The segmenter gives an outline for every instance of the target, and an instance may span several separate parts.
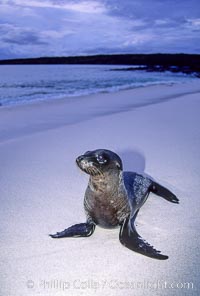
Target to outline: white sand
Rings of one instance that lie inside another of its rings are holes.
[[[0,296],[47,295],[155,295],[198,295],[200,291],[199,280],[199,253],[200,197],[200,81],[184,85],[154,86],[110,94],[101,94],[83,98],[72,99],[70,104],[63,100],[33,104],[26,106],[0,107],[0,212],[1,245],[0,266]],[[180,205],[170,203],[152,194],[141,210],[137,220],[137,231],[150,243],[165,254],[169,255],[169,259],[165,261],[154,260],[133,252],[123,247],[118,240],[119,230],[105,230],[97,227],[94,234],[89,238],[52,240],[47,233],[53,233],[76,223],[86,221],[82,204],[88,177],[77,169],[74,159],[85,151],[98,148],[105,148],[116,151],[124,161],[124,169],[145,173],[173,191],[180,198]],[[137,108],[133,108],[132,97],[151,98],[157,102],[160,98],[169,99],[164,102]],[[184,283],[191,283],[189,289],[183,287]]]

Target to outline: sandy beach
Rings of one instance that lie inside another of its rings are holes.
[[[1,232],[0,243],[0,295],[5,296],[40,295],[105,295],[127,296],[154,295],[198,295],[200,290],[199,279],[199,260],[200,200],[199,196],[200,188],[200,81],[190,83],[152,86],[106,94],[98,94],[85,97],[47,102],[41,102],[22,106],[0,107],[0,226]],[[80,238],[53,240],[47,234],[62,230],[73,224],[86,221],[83,206],[83,199],[88,180],[87,176],[76,167],[75,158],[86,151],[99,148],[104,148],[115,151],[122,158],[125,170],[134,171],[148,175],[175,193],[181,202],[177,205],[151,194],[139,214],[137,220],[137,230],[149,243],[170,257],[165,261],[155,260],[130,251],[119,243],[119,229],[107,230],[97,227],[94,234],[89,238]],[[133,97],[152,99],[152,103],[134,104]]]

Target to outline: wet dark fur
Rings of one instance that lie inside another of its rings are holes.
[[[165,260],[169,256],[163,255],[144,240],[136,231],[134,222],[140,209],[147,199],[150,192],[154,193],[173,203],[178,203],[178,199],[171,191],[146,177],[133,172],[123,172],[122,162],[119,156],[114,152],[104,149],[100,149],[93,151],[88,151],[83,155],[79,156],[76,160],[78,167],[90,176],[84,199],[84,206],[87,219],[86,223],[80,223],[72,226],[62,231],[49,236],[54,238],[71,237],[89,237],[94,231],[96,225],[106,228],[110,228],[120,226],[119,241],[129,249],[155,259]]]

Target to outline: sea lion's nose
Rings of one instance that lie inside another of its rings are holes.
[[[82,154],[80,157],[79,155],[76,159],[76,162],[79,163],[84,159],[84,156]]]

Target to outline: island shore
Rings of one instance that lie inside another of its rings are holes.
[[[78,98],[46,102],[40,102],[28,105],[7,107],[1,106],[0,111],[0,217],[1,239],[0,256],[1,268],[0,291],[2,296],[41,295],[120,295],[149,295],[197,295],[199,290],[199,249],[200,201],[199,197],[200,187],[200,162],[199,158],[200,144],[200,82],[184,84],[158,85],[106,94],[99,94]],[[114,151],[120,155],[124,164],[124,169],[146,174],[174,192],[180,200],[180,205],[172,204],[157,196],[151,194],[139,214],[137,220],[137,230],[148,242],[170,257],[165,261],[155,260],[130,251],[121,245],[118,238],[119,229],[105,230],[97,227],[94,234],[89,238],[52,240],[48,235],[76,223],[85,221],[82,198],[89,178],[75,166],[75,158],[86,151],[98,148],[106,148]]]

